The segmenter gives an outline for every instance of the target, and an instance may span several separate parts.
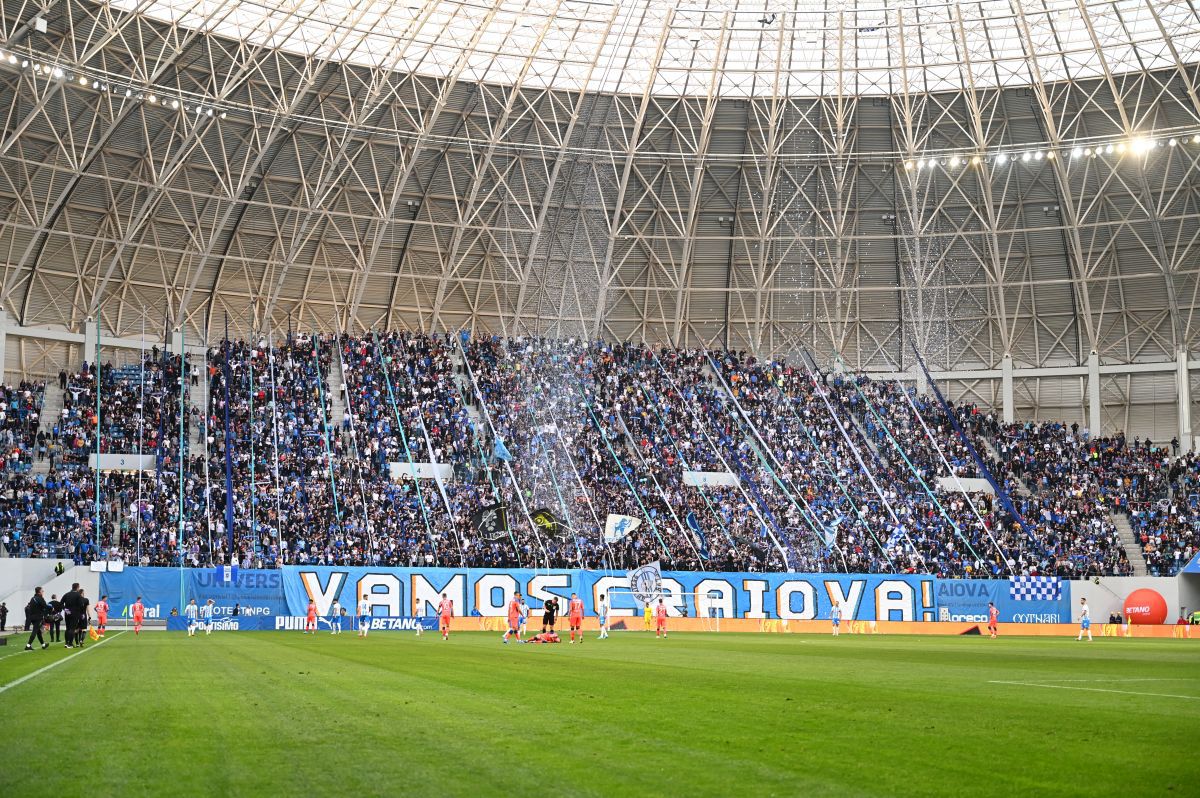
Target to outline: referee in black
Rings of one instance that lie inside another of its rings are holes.
[[[559,605],[556,598],[551,598],[544,603],[543,610],[543,633],[550,632],[554,632],[556,617],[559,611]]]
[[[25,650],[29,651],[33,650],[33,642],[35,638],[40,643],[42,649],[48,648],[48,644],[43,637],[42,628],[49,611],[49,606],[42,594],[42,587],[35,587],[34,595],[27,606],[27,616],[32,628]]]

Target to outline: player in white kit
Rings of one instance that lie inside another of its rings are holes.
[[[597,610],[600,632],[598,639],[608,639],[608,617],[611,609],[608,601],[605,595],[601,593],[597,606]]]
[[[370,607],[367,594],[363,594],[362,598],[358,604],[358,610],[357,614],[358,618],[359,637],[363,638],[367,637],[371,621],[370,616]]]
[[[185,608],[184,615],[187,621],[187,629],[189,637],[194,636],[197,624],[199,609],[195,603],[195,599],[191,599]]]
[[[330,610],[330,618],[331,634],[340,634],[342,630],[342,609],[339,601],[335,599],[332,604]]]
[[[1085,631],[1089,641],[1093,640],[1090,628],[1091,624],[1090,615],[1090,610],[1085,598],[1081,597],[1080,602],[1081,606],[1080,623],[1080,630],[1076,640],[1082,640]]]

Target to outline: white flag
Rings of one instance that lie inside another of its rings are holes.
[[[606,543],[613,543],[623,539],[640,526],[641,520],[630,516],[615,514],[608,514],[606,521],[604,538]]]
[[[656,561],[629,572],[630,586],[631,593],[637,602],[644,607],[662,595],[661,572],[660,562]]]

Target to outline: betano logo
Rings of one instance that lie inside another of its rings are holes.
[[[415,631],[418,627],[425,628],[420,618],[386,617],[376,617],[371,619],[370,626],[370,631]],[[287,630],[291,631],[304,630],[306,626],[307,618],[299,616],[276,616],[274,628],[278,630]]]

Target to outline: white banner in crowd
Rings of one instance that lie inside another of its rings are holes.
[[[951,476],[949,477],[938,477],[937,486],[941,491],[950,492],[981,493],[994,494],[993,486],[984,478],[964,478]]]
[[[606,521],[604,538],[606,543],[613,543],[622,540],[640,526],[641,520],[630,516],[614,514],[608,514]]]
[[[152,454],[130,454],[110,453],[98,454],[92,453],[89,457],[89,467],[97,470],[106,471],[154,471],[156,467],[156,457]]]
[[[442,463],[425,463],[389,462],[389,477],[394,481],[405,479],[413,479],[415,474],[415,479],[435,479],[439,477],[443,480],[450,480],[453,476],[453,468],[450,464]]]
[[[698,487],[721,486],[735,487],[739,484],[736,475],[727,471],[716,472],[694,471],[684,470],[683,479],[685,485]]]

